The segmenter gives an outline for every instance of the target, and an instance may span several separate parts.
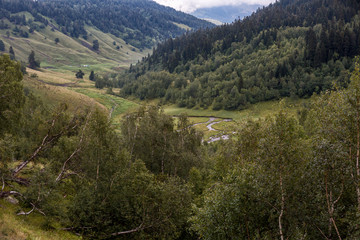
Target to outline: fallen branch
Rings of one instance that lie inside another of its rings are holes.
[[[65,127],[60,130],[57,134],[51,134],[51,132],[55,125],[56,121],[60,116],[63,111],[60,111],[53,119],[46,135],[43,139],[41,143],[29,158],[17,166],[12,170],[12,175],[14,176],[18,174],[22,169],[28,165],[28,163],[35,159],[38,155],[50,145],[60,138],[65,132],[75,128],[79,125],[77,124],[72,125],[75,119],[71,122]]]
[[[86,119],[86,121],[82,130],[82,132],[78,145],[77,149],[74,150],[74,151],[68,158],[64,163],[62,167],[61,171],[58,176],[57,175],[56,182],[58,182],[65,178],[63,176],[66,170],[67,163],[78,153],[81,151],[82,147],[82,143],[84,138],[84,134],[87,126],[88,125],[88,121],[91,115],[91,113],[89,113]]]
[[[5,182],[3,176],[2,177],[2,183],[3,183],[1,192],[3,192],[3,191],[5,187]]]
[[[22,212],[17,213],[18,216],[23,215],[29,215],[35,210],[36,210],[41,214],[45,216],[47,215],[41,210],[34,205],[36,204],[30,203],[33,207],[32,210],[31,210],[28,212],[20,211]]]
[[[28,186],[30,183],[31,182],[27,179],[19,177],[14,177],[10,179],[12,181],[17,183],[21,185]]]
[[[113,233],[112,232],[111,236],[117,236],[126,234],[133,233],[139,231],[140,231],[146,228],[147,227],[143,227],[143,223],[141,224],[136,228],[131,230],[124,231]]]
[[[4,198],[7,197],[11,195],[17,195],[22,196],[22,194],[18,192],[14,191],[4,191],[0,193],[0,198]]]

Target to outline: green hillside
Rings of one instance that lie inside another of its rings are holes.
[[[36,55],[41,62],[41,66],[47,68],[59,68],[71,70],[81,67],[90,67],[94,70],[118,70],[128,66],[146,56],[157,43],[171,37],[179,36],[187,31],[214,26],[210,23],[196,18],[190,15],[168,8],[147,0],[138,0],[134,1],[122,0],[93,1],[89,0],[74,1],[70,0],[51,1],[43,0],[39,1],[25,0],[10,1],[6,0],[0,0],[0,38],[6,45],[2,52],[8,52],[11,45],[14,50],[16,59],[26,62],[30,51],[34,50]]]
[[[360,27],[359,2],[350,0],[344,1],[327,0],[305,1],[287,1],[283,0],[259,10],[251,16],[233,23],[206,30],[201,30],[168,40],[159,45],[152,54],[128,70],[127,74],[122,75],[114,81],[122,88],[122,96],[134,96],[140,99],[161,99],[162,103],[176,104],[180,107],[194,108],[236,110],[244,109],[257,102],[279,99],[284,97],[309,98],[312,94],[331,89],[334,85],[344,87],[349,83],[349,74],[353,69],[353,58],[360,53]]]
[[[89,35],[86,40],[82,38],[72,38],[59,31],[55,30],[49,25],[32,33],[26,38],[14,35],[12,31],[7,29],[0,30],[0,39],[5,43],[5,51],[2,53],[8,53],[9,47],[12,46],[14,50],[16,59],[20,61],[26,62],[31,51],[34,50],[36,58],[40,60],[42,68],[51,68],[67,70],[76,70],[80,68],[98,71],[113,71],[124,68],[142,58],[145,53],[150,50],[141,51],[130,45],[125,43],[125,41],[110,34],[106,34],[93,27],[87,26],[86,28]],[[98,40],[100,47],[97,52],[92,48],[94,40]],[[17,26],[7,21],[4,21],[11,29]],[[26,31],[30,30],[28,26],[17,27]],[[32,19],[31,15],[27,13],[28,19]],[[59,38],[59,42],[55,43],[55,38]],[[9,38],[6,33],[10,31]]]

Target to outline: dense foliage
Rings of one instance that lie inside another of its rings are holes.
[[[328,91],[313,99],[310,105],[304,108],[299,121],[283,111],[272,118],[246,123],[239,132],[237,140],[220,150],[215,157],[216,163],[212,177],[201,197],[200,203],[193,207],[194,214],[190,219],[193,229],[204,239],[359,239],[360,233],[358,224],[360,207],[359,184],[360,176],[359,162],[360,130],[359,103],[360,85],[359,65],[357,65],[348,90]]]
[[[74,232],[81,233],[85,238],[100,239],[109,238],[131,234],[133,239],[175,239],[186,233],[187,218],[190,214],[192,194],[186,181],[191,167],[201,167],[201,135],[190,126],[184,115],[177,125],[173,119],[154,107],[143,108],[125,117],[121,126],[123,133],[120,137],[109,120],[108,114],[95,109],[69,113],[65,104],[51,110],[32,94],[28,88],[25,92],[21,84],[22,76],[19,63],[10,60],[8,55],[0,56],[0,86],[1,90],[0,115],[0,179],[1,183],[0,198],[14,196],[20,200],[19,215],[27,215],[33,213],[44,214],[50,225],[54,220]]]
[[[170,39],[158,45],[154,52],[135,66],[131,66],[127,74],[113,83],[122,88],[123,96],[135,96],[141,99],[161,98],[163,102],[175,103],[182,107],[194,107],[233,110],[246,108],[249,104],[288,96],[301,97],[308,97],[313,94],[330,88],[334,82],[344,87],[350,80],[345,70],[352,69],[352,58],[360,52],[360,18],[358,12],[360,8],[359,2],[351,0],[341,1],[332,0],[300,1],[288,1],[282,0],[258,11],[251,16],[228,25],[205,30],[200,30],[194,33],[188,33],[174,39]]]
[[[360,63],[356,64],[348,88],[328,91],[312,98],[296,117],[283,110],[273,116],[239,125],[236,139],[209,145],[201,143],[201,136],[188,123],[186,116],[178,117],[176,125],[172,118],[166,115],[158,107],[144,107],[123,117],[120,134],[116,132],[106,113],[96,110],[86,110],[70,114],[64,104],[55,109],[50,109],[28,91],[22,90],[20,65],[6,55],[0,57],[0,76],[1,98],[6,99],[0,102],[0,177],[3,186],[0,192],[0,198],[13,196],[20,200],[18,215],[41,214],[48,222],[44,227],[48,229],[56,225],[91,239],[127,238],[132,239],[358,239],[360,235],[359,221],[360,207],[360,103]]]
[[[210,23],[196,18],[192,16],[158,4],[153,1],[145,0],[108,0],[104,1],[84,0],[57,0],[59,1],[45,0],[34,1],[30,0],[0,0],[0,15],[17,25],[29,25],[32,32],[37,25],[25,18],[25,15],[14,15],[15,13],[26,12],[30,12],[33,16],[35,22],[39,22],[43,25],[48,25],[55,27],[49,18],[54,20],[60,28],[58,30],[73,37],[85,36],[86,38],[87,33],[85,29],[86,25],[94,26],[105,33],[109,33],[122,38],[128,43],[139,48],[151,48],[155,43],[184,33],[186,30],[175,24],[182,24],[194,29],[204,28],[214,26]],[[6,23],[2,22],[2,28],[7,28]],[[26,37],[27,32],[23,32],[19,35]]]

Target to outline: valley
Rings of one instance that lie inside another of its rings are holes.
[[[52,69],[35,70],[27,68],[28,74],[24,76],[24,86],[54,108],[61,102],[67,103],[71,111],[75,111],[79,109],[84,109],[89,107],[94,108],[98,107],[104,110],[110,117],[115,127],[119,125],[123,116],[128,113],[134,111],[141,105],[149,104],[147,101],[141,101],[134,99],[133,101],[119,97],[115,93],[119,93],[120,89],[112,88],[113,94],[109,94],[106,89],[97,89],[93,81],[87,80],[85,75],[84,79],[76,79],[74,72],[63,69],[55,71]],[[204,133],[204,141],[209,141],[216,136],[221,135],[227,135],[233,133],[237,125],[250,120],[255,120],[273,115],[284,108],[296,115],[296,111],[299,110],[306,100],[299,100],[283,99],[285,100],[260,103],[254,105],[248,109],[240,111],[228,111],[224,110],[216,111],[212,110],[179,108],[175,105],[163,105],[161,106],[166,114],[173,116],[176,122],[176,117],[182,114],[186,114],[195,128]],[[150,104],[159,104],[155,102],[150,102]],[[222,121],[227,119],[231,119],[231,121]]]
[[[218,26],[148,0],[0,0],[0,239],[8,240],[19,239],[172,239],[177,240],[260,239],[301,240],[324,239],[360,240],[360,24],[360,2],[352,0],[280,0],[258,9],[252,15]],[[227,15],[242,13],[239,9],[209,7],[200,9],[198,14]],[[264,3],[246,1],[245,6]]]

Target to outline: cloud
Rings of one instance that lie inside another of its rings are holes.
[[[239,5],[243,3],[250,4],[260,4],[266,6],[272,2],[275,2],[275,0],[220,0],[222,1],[216,0],[153,0],[156,2],[162,5],[169,6],[177,10],[179,10],[188,13],[194,12],[196,9],[201,8],[214,7],[218,6],[235,5]]]

